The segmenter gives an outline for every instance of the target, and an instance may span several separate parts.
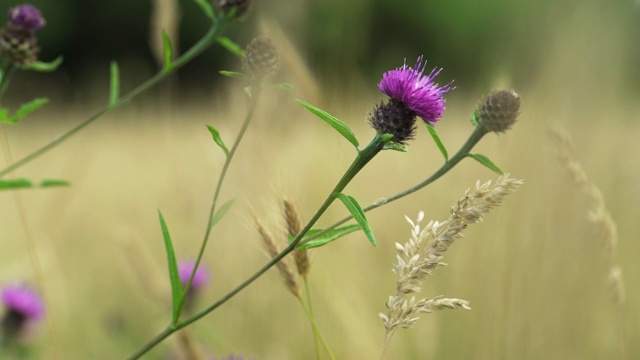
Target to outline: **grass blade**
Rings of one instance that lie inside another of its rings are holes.
[[[110,67],[110,88],[109,107],[114,107],[119,99],[120,87],[119,72],[119,68],[116,61],[112,61]]]
[[[479,154],[468,154],[468,156],[474,159],[491,170],[495,172],[500,175],[504,174],[502,170],[486,156]]]
[[[321,109],[317,108],[312,105],[301,100],[296,100],[299,104],[325,122],[331,126],[350,142],[358,149],[359,145],[358,141],[354,134],[348,126],[336,118]]]
[[[161,225],[168,263],[169,274],[172,292],[172,323],[176,323],[179,316],[178,310],[179,304],[182,294],[182,287],[179,276],[175,253],[168,229],[164,218],[161,212],[159,210],[159,218]]]
[[[224,216],[230,209],[233,205],[235,201],[235,199],[231,199],[223,204],[215,213],[212,218],[211,223],[211,227],[215,226]]]
[[[165,72],[169,72],[172,69],[173,65],[173,52],[172,47],[171,40],[165,30],[162,33],[163,46],[163,50],[164,60],[163,69]]]
[[[340,193],[335,194],[335,196],[342,201],[345,206],[349,211],[362,229],[365,234],[373,246],[376,246],[376,241],[373,233],[367,220],[364,212],[359,204],[356,199],[350,196]]]

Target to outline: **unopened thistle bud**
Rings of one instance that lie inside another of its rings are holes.
[[[219,11],[226,14],[230,12],[235,9],[236,12],[235,15],[236,18],[241,18],[247,14],[251,6],[251,0],[214,0],[214,7]]]
[[[394,142],[403,145],[414,137],[416,116],[422,118],[428,125],[433,126],[442,116],[445,109],[444,105],[446,101],[442,96],[456,88],[450,83],[444,86],[439,86],[434,80],[442,69],[433,69],[428,76],[424,75],[426,61],[419,57],[413,69],[405,64],[402,67],[386,72],[378,85],[379,89],[391,99],[387,102],[376,106],[369,120],[372,127],[380,134],[392,134]]]
[[[522,100],[520,96],[513,90],[501,90],[494,91],[487,96],[482,102],[478,104],[474,113],[475,119],[479,124],[489,131],[499,133],[510,129],[516,121]]]
[[[16,65],[27,65],[36,60],[39,49],[35,32],[45,26],[46,22],[37,8],[25,4],[13,8],[9,10],[9,20],[6,26],[0,30],[0,53],[4,61]]]
[[[242,62],[244,70],[255,79],[275,74],[279,67],[279,56],[277,50],[269,38],[265,37],[256,37],[247,46]]]

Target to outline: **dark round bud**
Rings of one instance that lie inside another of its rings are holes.
[[[500,90],[491,92],[476,108],[475,113],[475,117],[478,123],[486,129],[497,133],[504,132],[512,127],[517,118],[522,100],[520,96],[513,90]]]
[[[16,28],[8,26],[0,30],[0,56],[8,63],[20,66],[27,65],[36,60],[40,49],[37,45],[37,39],[33,31],[24,29]]]
[[[275,74],[279,67],[279,56],[275,47],[269,38],[263,37],[256,37],[248,45],[245,52],[245,55],[242,60],[244,70],[254,78],[260,78],[266,76]]]
[[[251,0],[214,0],[214,7],[219,11],[225,14],[230,12],[235,9],[236,13],[235,14],[236,18],[241,18],[247,14],[251,6]]]
[[[416,117],[416,113],[408,108],[404,103],[398,100],[391,98],[388,103],[384,104],[376,105],[373,112],[370,116],[369,121],[372,127],[380,134],[393,134],[392,141],[400,145],[406,145],[406,142],[414,138]]]

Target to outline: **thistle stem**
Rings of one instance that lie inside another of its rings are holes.
[[[229,19],[225,14],[218,17],[209,30],[201,39],[182,55],[173,62],[170,68],[164,68],[143,83],[127,94],[121,97],[114,103],[106,106],[95,114],[57,138],[28,155],[0,171],[0,177],[1,177],[41,156],[62,143],[98,119],[125,104],[154,86],[202,53],[212,45],[220,34]],[[3,72],[3,78],[0,85],[4,85],[7,74]]]

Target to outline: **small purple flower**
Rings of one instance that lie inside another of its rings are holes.
[[[44,307],[41,298],[31,289],[23,285],[7,285],[2,291],[2,302],[9,312],[13,312],[19,314],[27,320],[39,320],[42,316],[44,312]]]
[[[27,30],[36,31],[42,28],[47,24],[45,20],[38,9],[32,5],[24,4],[15,7],[9,10],[9,22],[12,27],[23,29]]]
[[[191,291],[196,291],[201,288],[205,286],[208,282],[209,278],[208,274],[205,268],[201,264],[196,271],[191,287]],[[187,284],[192,272],[196,262],[190,261],[183,261],[178,264],[178,270],[180,281],[184,288]]]
[[[455,87],[450,87],[451,83],[441,87],[434,80],[442,69],[434,68],[428,76],[424,76],[424,72],[426,65],[426,60],[423,65],[423,58],[421,55],[417,60],[414,68],[408,67],[405,62],[402,67],[384,73],[382,79],[378,85],[380,90],[391,98],[405,104],[407,108],[420,117],[427,123],[432,126],[441,118],[445,109],[444,105],[446,101],[442,96],[447,93],[455,89]]]

